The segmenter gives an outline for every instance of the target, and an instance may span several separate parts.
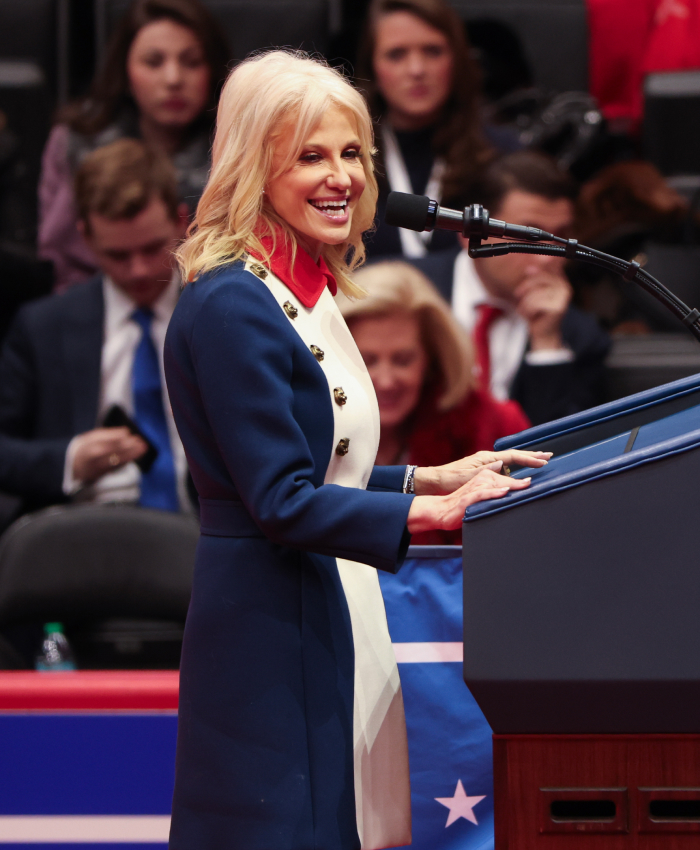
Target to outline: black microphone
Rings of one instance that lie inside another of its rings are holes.
[[[421,196],[392,191],[388,197],[385,218],[387,224],[420,232],[441,229],[455,231],[468,238],[473,237],[484,239],[491,237],[514,238],[534,242],[553,239],[553,235],[537,228],[516,225],[490,218],[488,210],[477,203],[464,208],[462,212],[442,207],[435,201],[426,196]]]

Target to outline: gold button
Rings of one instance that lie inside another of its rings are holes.
[[[262,265],[258,263],[253,263],[250,267],[250,271],[254,274],[260,279],[265,280],[268,274],[267,269]]]
[[[350,438],[341,438],[338,443],[335,450],[336,454],[340,456],[345,456],[349,452],[349,448]]]
[[[325,355],[323,350],[314,344],[310,345],[310,350],[319,363],[324,360]]]
[[[295,319],[298,315],[298,310],[291,302],[287,301],[283,304],[283,308],[285,312],[290,319]]]
[[[347,401],[347,397],[342,387],[337,387],[333,389],[334,397],[336,403],[341,406],[345,405]]]

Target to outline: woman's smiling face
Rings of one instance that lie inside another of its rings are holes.
[[[296,160],[279,174],[277,164],[288,161],[293,134],[282,132],[273,163],[273,174],[277,175],[268,181],[265,190],[267,200],[278,215],[287,222],[296,233],[301,245],[317,260],[323,244],[341,244],[349,239],[354,211],[365,187],[366,179],[361,157],[367,153],[362,151],[358,134],[347,112],[338,107],[331,107],[306,140]]]

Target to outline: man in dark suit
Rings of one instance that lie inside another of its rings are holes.
[[[609,339],[593,318],[571,306],[572,289],[564,270],[564,261],[558,258],[515,253],[495,258],[469,259],[466,241],[460,249],[411,261],[429,277],[452,306],[457,319],[473,337],[482,382],[498,399],[517,399],[534,425],[580,411],[603,401],[604,360],[610,345]],[[499,159],[486,168],[474,198],[488,209],[492,217],[566,236],[572,227],[576,189],[572,179],[547,157],[533,152],[518,152]]]
[[[122,140],[92,153],[81,166],[76,177],[76,197],[80,228],[99,261],[103,274],[62,294],[35,301],[20,310],[9,332],[0,359],[0,490],[21,498],[23,511],[70,500],[107,502],[124,501],[167,510],[189,509],[185,460],[161,379],[163,337],[179,294],[180,281],[173,265],[173,252],[184,233],[185,222],[177,201],[175,175],[168,161],[135,140]],[[104,418],[114,406],[121,408],[158,451],[151,467],[140,469],[135,462],[146,455],[148,444],[126,426],[103,427]]]

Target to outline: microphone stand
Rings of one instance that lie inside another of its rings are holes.
[[[493,257],[511,253],[517,253],[558,256],[571,260],[578,260],[601,267],[617,274],[627,281],[633,281],[659,301],[681,321],[695,338],[700,342],[700,311],[694,308],[690,308],[654,277],[643,270],[638,262],[634,261],[629,262],[580,244],[576,240],[547,235],[546,238],[558,244],[548,244],[524,242],[511,242],[482,245],[482,236],[469,234],[468,255],[473,258],[482,258]]]

